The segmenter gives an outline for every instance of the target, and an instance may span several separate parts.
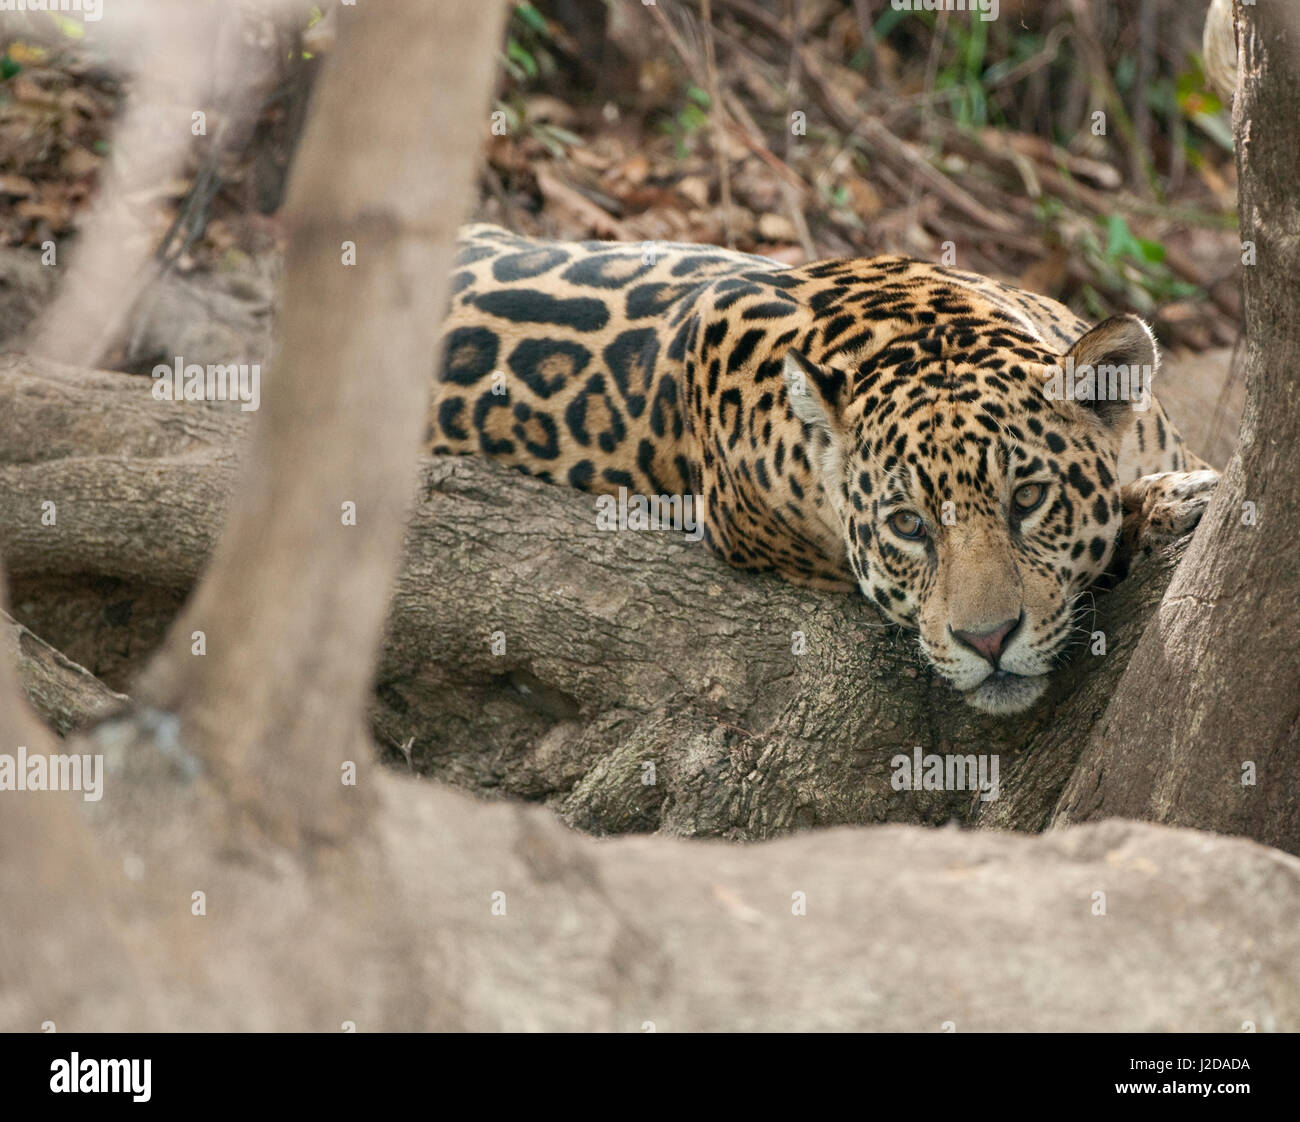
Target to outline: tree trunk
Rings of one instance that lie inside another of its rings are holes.
[[[1300,205],[1295,189],[1300,161],[1291,126],[1300,114],[1300,15],[1291,4],[1239,6],[1239,80],[1234,109],[1240,184],[1240,221],[1243,243],[1253,243],[1257,261],[1244,269],[1244,304],[1247,332],[1247,400],[1239,441],[1219,489],[1143,638],[1060,803],[1059,821],[1080,821],[1118,815],[1243,835],[1300,853],[1300,801],[1295,792],[1300,770],[1300,631],[1294,620],[1300,589],[1294,534],[1300,523],[1300,478],[1294,455],[1300,444],[1300,399],[1295,386],[1300,360]]]
[[[132,706],[68,745],[71,752],[102,764],[115,797],[87,803],[95,841],[65,797],[10,789],[0,824],[4,1017],[29,1024],[58,1019],[120,1029],[201,1025],[215,993],[227,1028],[339,1023],[348,1016],[401,1026],[424,1023],[430,1000],[447,1016],[441,982],[412,990],[415,936],[390,877],[371,813],[378,797],[363,711],[404,523],[421,420],[408,403],[422,392],[438,328],[427,312],[445,302],[456,228],[467,203],[503,12],[496,4],[472,17],[403,0],[374,18],[344,10],[347,46],[324,74],[285,206],[292,237],[281,320],[282,350],[237,473],[226,471],[214,489],[208,476],[219,456],[185,458],[210,432],[211,416],[169,417],[190,447],[174,449],[190,475],[172,481],[186,492],[159,497],[181,509],[236,491],[229,524],[214,547],[215,520],[201,545],[184,536],[152,547],[153,556],[192,551],[189,580],[211,551],[210,564],[187,606],[134,688]],[[47,530],[59,541],[112,512],[115,485],[131,494],[130,472],[93,477],[64,460],[77,498],[5,494],[15,556]],[[0,743],[43,755],[51,746],[16,699],[7,658],[0,679]],[[157,530],[159,507],[124,510],[125,523],[99,536],[100,548]],[[17,455],[53,484],[50,449],[26,444]],[[166,425],[141,414],[123,442],[154,439]],[[76,373],[46,365],[46,393],[70,392]],[[356,245],[355,266],[343,264],[344,243]],[[432,160],[435,135],[446,157],[441,169]],[[383,375],[360,376],[383,354]],[[136,401],[160,409],[138,383]],[[25,844],[38,850],[31,864],[18,855]],[[66,447],[91,448],[71,431]]]

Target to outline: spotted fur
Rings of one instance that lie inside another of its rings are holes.
[[[593,492],[701,496],[705,539],[717,554],[741,569],[774,571],[795,582],[827,589],[860,589],[891,621],[919,632],[922,649],[936,669],[978,709],[1006,714],[1033,704],[1074,633],[1076,600],[1111,562],[1125,510],[1131,539],[1164,538],[1193,526],[1218,477],[1190,453],[1160,405],[1062,400],[1044,391],[1050,374],[1066,361],[1156,366],[1155,342],[1139,319],[1119,316],[1092,329],[1057,302],[977,275],[899,257],[826,261],[795,268],[714,247],[675,244],[547,243],[481,224],[463,232],[430,417],[428,448],[435,453],[483,453],[543,478]]]

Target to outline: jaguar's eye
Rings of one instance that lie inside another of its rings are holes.
[[[1043,483],[1028,483],[1018,488],[1013,495],[1013,505],[1015,512],[1022,515],[1030,512],[1040,506],[1046,497],[1048,490],[1047,485]]]
[[[926,532],[923,519],[916,512],[908,510],[894,512],[887,520],[889,527],[900,537],[910,540],[916,540],[925,537]]]

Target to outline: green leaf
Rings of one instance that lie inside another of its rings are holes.
[[[514,39],[510,39],[507,44],[507,57],[516,63],[528,78],[536,78],[538,71],[537,64],[532,54]]]
[[[522,68],[505,53],[498,52],[498,61],[505,69],[511,80],[517,82],[523,82],[527,77]]]
[[[83,24],[66,16],[53,12],[48,13],[51,21],[55,23],[61,33],[67,37],[74,39],[82,39],[85,35],[85,29]]]
[[[885,40],[896,26],[904,20],[910,13],[902,9],[886,6],[877,20],[874,27],[874,37],[878,40]]]
[[[1135,239],[1128,227],[1126,221],[1122,215],[1112,214],[1106,221],[1107,240],[1104,252],[1106,257],[1115,259],[1126,256],[1135,256],[1134,250],[1140,251]]]
[[[680,115],[681,125],[688,131],[695,131],[707,123],[707,115],[697,105],[687,105]]]
[[[515,5],[515,12],[523,23],[538,34],[549,37],[549,29],[545,19],[530,2],[523,0]]]
[[[1133,57],[1126,54],[1117,61],[1114,72],[1114,81],[1117,88],[1121,90],[1126,90],[1132,87],[1135,75],[1136,63]]]
[[[556,125],[549,124],[544,127],[549,133],[565,145],[583,147],[585,143],[582,138],[573,133],[568,130]]]
[[[1175,82],[1175,91],[1179,106],[1193,115],[1198,112],[1218,113],[1226,109],[1218,94],[1207,86],[1203,71],[1199,66],[1180,73]]]
[[[1164,263],[1166,252],[1164,245],[1147,239],[1138,238],[1136,241],[1141,258],[1146,261],[1156,264]]]

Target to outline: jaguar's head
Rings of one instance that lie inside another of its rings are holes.
[[[1076,624],[1077,600],[1110,562],[1121,519],[1118,450],[1138,404],[1149,403],[1150,378],[1158,358],[1148,327],[1132,316],[1109,319],[1081,338],[1062,356],[1009,320],[937,330],[930,326],[857,354],[833,356],[815,362],[792,350],[784,360],[788,402],[801,421],[824,431],[820,475],[843,531],[848,558],[861,589],[892,621],[919,632],[921,648],[932,665],[978,710],[1007,715],[1031,707],[1074,638],[1087,636]],[[1132,372],[1132,387],[1143,399],[1086,400],[1087,370]],[[1070,399],[1076,378],[1085,400]]]

